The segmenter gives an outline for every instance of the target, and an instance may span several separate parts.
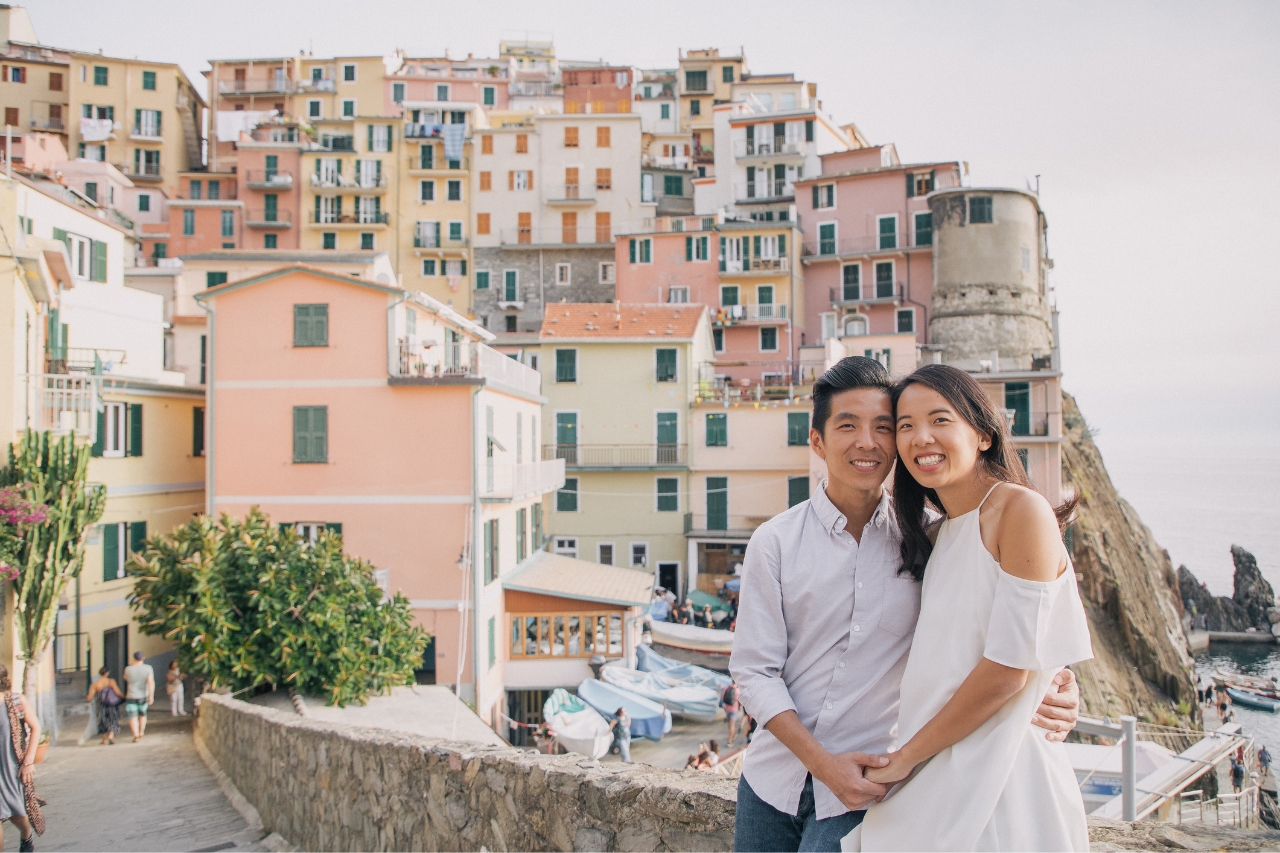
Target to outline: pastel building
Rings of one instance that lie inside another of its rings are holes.
[[[472,57],[462,60],[443,58],[422,58],[404,57],[401,53],[398,67],[386,74],[383,114],[397,116],[405,103],[422,101],[468,103],[480,105],[488,109],[504,110],[508,108],[511,73],[508,61]]]
[[[393,249],[397,233],[392,224],[396,193],[399,188],[401,142],[398,123],[388,119],[351,116],[312,121],[320,144],[305,151],[301,158],[301,169],[307,173],[299,188],[303,223],[298,244],[304,250],[368,251]]]
[[[592,113],[632,113],[632,96],[639,70],[630,67],[599,64],[581,65],[561,62],[562,94],[565,114]]]
[[[209,313],[209,372],[208,511],[242,515],[256,505],[306,538],[327,530],[342,536],[345,550],[373,562],[386,591],[406,594],[421,625],[435,637],[419,673],[422,679],[454,685],[496,729],[505,708],[504,677],[509,637],[502,581],[528,563],[544,542],[543,496],[564,484],[564,461],[539,459],[542,398],[539,374],[487,347],[491,334],[433,298],[368,278],[294,265],[212,287],[196,297]],[[404,425],[417,424],[430,438],[431,452],[419,452],[405,438]]]
[[[689,478],[691,435],[690,407],[698,390],[697,366],[711,358],[711,330],[705,306],[698,304],[626,304],[617,302],[549,305],[542,325],[540,362],[547,399],[542,426],[543,458],[563,461],[566,467],[565,484],[556,494],[547,518],[554,552],[604,564],[634,568],[653,575],[659,584],[673,589],[684,588],[688,570],[684,520],[689,510]]]
[[[716,163],[715,152],[717,142],[715,137],[714,108],[717,103],[727,103],[733,99],[733,88],[748,72],[745,54],[741,52],[738,56],[722,56],[717,48],[680,51],[679,68],[680,128],[691,133],[694,163],[700,178],[714,173]]]

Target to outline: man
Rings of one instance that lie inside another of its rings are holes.
[[[694,620],[693,613],[692,599],[686,598],[680,607],[676,612],[676,621],[681,624],[692,625]]]
[[[728,728],[728,747],[732,747],[737,733],[738,724],[741,714],[737,684],[732,682],[721,692],[720,703],[724,709]]]
[[[155,678],[153,668],[143,662],[144,654],[139,650],[133,654],[134,663],[126,667],[123,674],[127,685],[125,707],[134,742],[139,741],[145,734],[148,707],[154,703]]]
[[[1237,794],[1241,793],[1243,786],[1245,771],[1244,764],[1233,756],[1231,759],[1230,772],[1230,776],[1233,793]]]
[[[1271,756],[1265,745],[1262,745],[1257,754],[1259,766],[1264,776],[1270,772],[1271,760]]]
[[[630,745],[631,735],[629,727],[630,723],[629,715],[624,707],[619,707],[611,719],[609,724],[614,741],[610,751],[617,749],[623,762],[630,763]]]
[[[887,788],[864,779],[863,768],[885,766],[881,755],[895,747],[900,684],[919,611],[920,585],[900,573],[900,540],[889,496],[882,487],[897,457],[888,371],[871,359],[851,357],[830,368],[814,385],[810,447],[827,463],[828,479],[804,502],[758,527],[751,540],[744,567],[739,619],[730,666],[744,708],[761,726],[746,754],[738,791],[735,851],[839,851],[841,838],[862,822],[865,806],[885,796]],[[1054,679],[1059,692],[1050,694],[1034,719],[1051,740],[1064,740],[1078,713],[1078,687],[1068,669]]]
[[[650,615],[653,621],[658,622],[667,622],[670,606],[665,596],[665,590],[661,587],[657,587],[654,592],[653,602],[651,602]]]

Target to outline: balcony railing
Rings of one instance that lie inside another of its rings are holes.
[[[390,214],[385,212],[379,213],[363,213],[339,214],[322,211],[318,214],[313,211],[309,213],[309,223],[319,225],[387,225],[390,220]]]
[[[667,168],[684,170],[688,170],[691,165],[691,158],[683,155],[669,156],[647,154],[642,156],[642,166],[654,168]]]
[[[96,408],[99,395],[99,377],[92,375],[56,374],[28,374],[28,426],[37,431],[49,430],[56,434],[72,434],[92,440],[96,438]]]
[[[900,302],[904,297],[905,288],[902,282],[896,281],[876,281],[874,282],[864,282],[859,285],[843,285],[829,290],[831,301],[833,305],[846,305],[862,303],[891,302]]]
[[[684,517],[684,530],[686,535],[696,535],[701,534],[714,537],[716,533],[745,538],[760,525],[769,520],[770,516],[748,516],[713,513],[686,513]]]
[[[516,228],[502,229],[500,238],[502,245],[611,245],[613,241],[613,230],[606,226],[580,225],[539,228]]]
[[[139,163],[136,168],[132,163],[122,163],[117,165],[118,169],[132,179],[137,179],[151,181],[162,179],[160,163]]]
[[[709,164],[714,163],[714,149],[710,147],[695,146],[693,154],[693,162],[698,163]]]
[[[293,93],[297,87],[297,83],[282,74],[267,77],[241,78],[230,80],[221,80],[218,84],[219,94],[227,95],[248,94],[271,94],[275,93],[288,94]]]
[[[276,209],[250,209],[245,211],[245,223],[248,228],[292,228],[292,212],[288,210]]]
[[[542,445],[543,460],[560,459],[570,468],[640,468],[681,467],[687,465],[687,445],[678,443],[655,443],[651,444],[552,444]]]
[[[486,464],[482,476],[482,497],[517,500],[528,496],[545,494],[562,488],[565,480],[565,462],[562,458],[519,464],[508,464],[500,463]]]
[[[461,341],[440,343],[414,338],[402,338],[398,341],[392,378],[406,380],[424,380],[423,384],[462,378],[480,378],[531,395],[538,395],[541,391],[541,375],[525,365],[482,344],[470,341]],[[401,384],[416,384],[410,381]]]
[[[312,79],[300,81],[296,84],[298,92],[331,92],[335,91],[335,81],[331,79]]]
[[[799,394],[806,394],[823,369],[820,365],[800,365],[790,362],[761,362],[757,363],[735,364],[701,363],[698,367],[698,384],[696,395],[702,402],[732,402],[750,400],[782,399]]]
[[[509,86],[509,96],[559,96],[562,91],[556,84],[548,82],[511,82]]]
[[[739,202],[771,202],[789,200],[793,200],[795,194],[793,184],[789,181],[773,179],[769,180],[735,184],[735,196]]]
[[[469,244],[469,240],[465,237],[453,238],[430,231],[415,231],[413,247],[433,249],[442,248],[466,248]]]
[[[372,175],[346,175],[339,173],[319,173],[311,172],[310,177],[311,187],[319,189],[364,189],[368,190],[383,189],[387,187],[387,176],[382,174]]]
[[[321,138],[320,144],[323,149],[334,151],[356,151],[354,136],[345,135],[343,136],[325,136]]]
[[[293,188],[293,172],[276,170],[245,170],[245,182],[248,187],[256,189],[281,190],[287,191]]]
[[[895,232],[891,234],[865,235],[825,240],[821,239],[806,241],[803,245],[803,253],[805,257],[822,256],[837,257],[891,251],[899,251],[903,249],[927,247],[932,246],[932,229],[922,229],[912,234]]]
[[[60,117],[44,116],[35,116],[30,119],[29,123],[31,128],[39,130],[44,130],[61,131],[65,130],[64,120]]]
[[[595,203],[595,187],[588,184],[563,184],[550,186],[546,190],[546,203],[551,204],[558,204]]]
[[[726,272],[730,273],[749,272],[784,272],[789,271],[789,257],[769,258],[753,257],[744,262],[740,260],[732,260],[726,261]]]
[[[791,142],[775,137],[776,138],[757,141],[747,140],[739,140],[735,146],[735,157],[740,158],[771,156],[783,156],[798,155],[803,156],[805,152],[805,143]]]
[[[288,126],[260,126],[249,132],[252,139],[259,142],[280,143],[294,143],[300,141],[300,133],[298,127]]]
[[[739,323],[754,322],[766,322],[785,321],[788,316],[788,306],[784,303],[772,303],[760,304],[744,304],[720,307],[713,318],[714,325],[729,326]]]

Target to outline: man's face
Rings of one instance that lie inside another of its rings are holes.
[[[868,491],[878,489],[886,479],[896,458],[893,412],[889,396],[885,391],[875,388],[860,388],[836,393],[831,399],[831,413],[822,432],[811,430],[811,448],[826,461],[830,479],[851,490]]]

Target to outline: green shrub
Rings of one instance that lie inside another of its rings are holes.
[[[301,540],[292,530],[279,531],[256,506],[245,519],[197,517],[168,535],[150,537],[143,551],[130,561],[129,572],[137,578],[131,600],[143,632],[174,641],[182,670],[202,677],[213,686],[239,690],[264,685],[295,688],[301,693],[326,696],[330,704],[358,703],[393,686],[410,683],[430,637],[414,624],[407,599],[399,594],[385,601],[369,563],[343,554],[340,535],[322,533],[314,546]]]

